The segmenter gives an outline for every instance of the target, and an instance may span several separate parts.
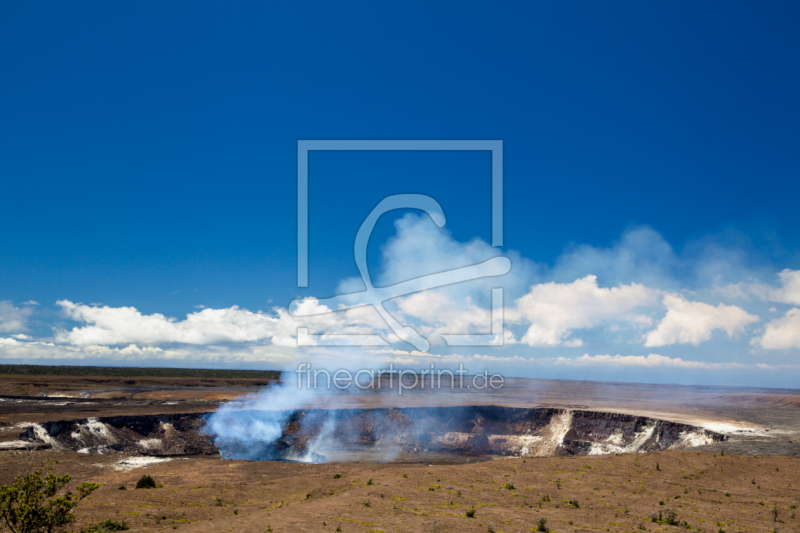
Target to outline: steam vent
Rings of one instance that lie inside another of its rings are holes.
[[[462,457],[534,457],[591,455],[684,449],[725,440],[725,436],[699,427],[646,417],[615,413],[549,408],[532,409],[485,406],[469,407],[336,410],[301,410],[292,412],[242,411],[234,413],[241,427],[243,417],[255,427],[263,419],[276,421],[279,429],[271,440],[253,431],[211,439],[204,430],[208,414],[199,414],[107,417],[33,424],[26,428],[20,437],[43,445],[86,453],[161,456],[208,454],[220,453],[223,458],[315,462],[354,460],[392,461],[402,456],[404,461],[423,454],[443,454]]]

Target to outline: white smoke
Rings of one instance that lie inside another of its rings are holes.
[[[204,431],[212,437],[223,458],[230,459],[264,460],[275,459],[304,459],[293,457],[284,457],[281,450],[275,448],[275,443],[282,437],[285,426],[294,412],[312,404],[317,392],[309,388],[300,388],[290,380],[271,384],[258,392],[247,395],[240,400],[224,404],[208,417]]]

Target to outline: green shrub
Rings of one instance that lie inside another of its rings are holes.
[[[681,525],[688,528],[688,524],[679,520],[677,513],[673,510],[668,508],[663,511],[659,510],[657,513],[655,512],[650,515],[650,519],[652,522],[669,525],[673,525],[677,526]]]
[[[507,482],[504,486],[503,488],[509,490],[515,490],[516,488],[512,482]]]
[[[0,486],[0,523],[8,527],[11,531],[29,533],[59,532],[75,521],[73,510],[82,500],[100,487],[98,483],[83,483],[76,488],[79,494],[75,495],[67,488],[73,476],[66,474],[59,477],[52,473],[52,466],[41,470],[30,471],[26,474],[17,476],[13,484]]]
[[[338,473],[333,476],[333,479],[340,479],[342,477],[341,474]]]
[[[566,502],[568,503],[575,508],[580,508],[579,501],[577,500],[578,499],[574,497],[570,499]]]
[[[466,517],[470,518],[474,518],[475,517],[476,509],[474,508],[470,508],[472,509],[467,510],[465,514]]]
[[[537,531],[544,533],[545,533],[549,532],[549,528],[547,526],[547,522],[546,518],[542,517],[538,519],[537,526]]]
[[[156,488],[157,486],[154,480],[151,476],[147,475],[143,475],[137,483],[135,489],[147,489]]]
[[[80,533],[103,533],[125,531],[130,529],[128,525],[125,521],[117,522],[109,519],[94,526],[86,527],[82,528]]]

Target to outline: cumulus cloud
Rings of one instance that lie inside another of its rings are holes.
[[[195,346],[178,345],[169,347],[147,346],[132,344],[122,346],[92,345],[80,346],[39,341],[20,342],[13,339],[0,339],[0,360],[17,361],[72,361],[97,362],[101,364],[112,362],[140,364],[144,361],[167,365],[202,365],[257,364],[260,368],[264,364],[268,364],[277,369],[289,367],[296,356],[296,350],[284,347],[247,344]]]
[[[775,286],[758,282],[738,282],[714,288],[714,292],[730,298],[736,298],[749,300],[753,297],[765,301],[796,305],[800,305],[800,270],[785,269],[777,274],[779,285]]]
[[[639,308],[657,303],[659,292],[635,283],[607,288],[598,287],[597,276],[589,275],[570,283],[544,283],[533,285],[527,294],[517,300],[514,306],[506,310],[505,314],[508,322],[527,324],[527,330],[519,342],[533,346],[580,345],[580,339],[567,340],[573,330],[594,327],[606,321],[620,320],[635,323],[648,323],[649,317],[634,312]]]
[[[0,338],[0,346],[16,346],[20,345],[20,342],[13,338]]]
[[[406,215],[395,222],[397,233],[382,247],[381,266],[373,275],[377,287],[477,264],[502,254],[511,257],[512,268],[510,273],[396,297],[386,305],[401,324],[411,326],[437,346],[441,334],[487,334],[491,328],[491,288],[504,288],[505,344],[516,344],[514,348],[495,347],[469,357],[436,347],[432,353],[417,352],[394,336],[380,316],[369,306],[334,312],[312,297],[298,303],[301,314],[326,313],[300,317],[279,306],[265,313],[236,306],[216,310],[199,306],[184,317],[175,318],[156,313],[147,315],[135,308],[58,301],[63,316],[78,323],[56,329],[52,340],[23,335],[35,301],[15,305],[0,301],[0,357],[23,360],[30,358],[217,361],[222,362],[269,361],[278,366],[305,352],[297,350],[297,327],[308,327],[311,334],[379,334],[393,344],[384,353],[361,349],[337,352],[343,365],[383,355],[398,364],[416,364],[421,360],[447,363],[484,361],[526,369],[533,365],[601,365],[679,368],[740,368],[658,355],[599,355],[570,358],[571,348],[586,344],[599,351],[618,350],[608,344],[633,343],[650,347],[680,344],[698,346],[720,329],[731,337],[744,331],[759,318],[744,309],[768,307],[753,299],[800,306],[800,270],[783,270],[774,285],[754,283],[752,279],[769,279],[763,272],[756,274],[742,267],[741,255],[719,247],[704,252],[678,253],[654,230],[644,227],[628,229],[611,247],[570,246],[553,265],[538,264],[511,252],[502,251],[479,239],[460,243],[424,216]],[[769,323],[752,344],[763,349],[800,348],[800,311],[796,308]],[[364,290],[360,277],[343,281],[338,292],[355,292]],[[734,297],[749,300],[740,307],[725,304]],[[698,359],[710,358],[708,352],[696,351]],[[726,273],[720,278],[711,278],[716,271]],[[557,349],[537,352],[540,347]]]
[[[437,289],[454,301],[463,301],[468,296],[478,305],[488,305],[492,288],[503,287],[508,295],[515,298],[523,294],[535,276],[534,271],[540,269],[533,262],[512,251],[505,252],[480,239],[462,242],[453,239],[449,231],[439,228],[426,216],[408,214],[395,221],[396,234],[381,248],[381,268],[372,275],[375,286],[387,286],[436,273],[442,273],[484,262],[494,257],[505,255],[511,260],[512,266],[510,272],[502,276],[482,278]],[[349,293],[364,290],[362,278],[350,278],[342,281],[337,289],[337,293]]]
[[[424,291],[397,300],[398,307],[403,315],[421,320],[423,323],[419,326],[420,332],[430,336],[445,334],[463,334],[481,331],[488,333],[491,328],[492,319],[491,310],[475,305],[469,296],[458,302],[453,300],[441,291]]]
[[[716,307],[702,302],[693,302],[673,294],[666,294],[662,301],[668,311],[665,317],[661,320],[656,328],[648,333],[645,338],[645,347],[655,347],[676,344],[690,344],[696,346],[711,339],[714,330],[720,329],[726,331],[729,337],[744,330],[746,326],[759,320],[757,316],[752,315],[737,306],[720,304]]]
[[[800,348],[800,309],[796,308],[792,308],[781,318],[772,321],[767,324],[764,333],[761,337],[752,340],[751,343],[766,349],[781,349]]]
[[[749,291],[763,300],[796,305],[800,305],[800,270],[795,270],[785,269],[777,275],[781,286],[777,287],[761,284],[753,284],[749,286]]]
[[[9,301],[0,301],[0,333],[8,333],[24,331],[28,330],[27,320],[33,313],[33,309],[29,306],[36,302],[27,302],[21,307],[16,307]]]
[[[585,276],[590,273],[595,275],[609,285],[614,285],[634,282],[646,285],[660,287],[674,285],[675,271],[680,267],[681,261],[671,246],[657,231],[645,226],[628,228],[618,240],[609,247],[598,247],[587,245],[579,245],[570,247],[558,258],[552,272],[552,276],[555,281],[568,282]]]
[[[234,306],[226,309],[214,309],[206,308],[190,314],[182,321],[159,314],[144,315],[134,307],[117,307],[85,305],[63,300],[57,302],[67,318],[86,324],[67,331],[58,331],[55,337],[56,341],[80,346],[99,345],[179,343],[197,345],[227,343],[268,341],[276,345],[287,346],[296,345],[294,338],[298,327],[337,328],[337,333],[365,333],[368,326],[374,327],[374,319],[369,319],[369,309],[357,309],[345,312],[322,314],[309,324],[292,316],[284,309],[276,309],[274,313],[254,312]],[[320,307],[316,299],[306,299],[300,303],[300,308],[309,311],[331,311]]]

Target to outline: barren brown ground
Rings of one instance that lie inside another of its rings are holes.
[[[97,481],[103,486],[78,508],[79,526],[107,519],[125,520],[133,531],[168,531],[282,532],[315,531],[371,532],[492,531],[509,533],[536,530],[538,518],[546,518],[548,526],[557,533],[588,531],[678,531],[685,528],[650,522],[650,513],[672,509],[690,528],[707,532],[735,532],[800,531],[796,506],[800,496],[800,459],[781,457],[726,456],[693,451],[596,457],[508,459],[461,465],[424,465],[339,463],[318,465],[292,463],[228,461],[216,459],[186,458],[120,473],[107,466],[118,458],[39,450],[33,460],[37,462],[46,456],[59,461],[57,470],[75,474],[74,482]],[[6,483],[27,467],[26,451],[0,452],[0,482]],[[151,474],[163,488],[134,491],[135,482],[144,474]],[[467,509],[476,509],[474,518],[465,517]],[[773,506],[778,505],[777,522],[773,520]],[[567,502],[576,499],[578,508]]]
[[[103,486],[77,509],[78,527],[108,519],[125,520],[133,531],[159,532],[169,530],[243,532],[353,531],[420,532],[515,532],[535,530],[541,517],[555,533],[590,531],[678,531],[684,528],[649,521],[650,513],[672,509],[690,528],[708,533],[800,532],[796,503],[800,498],[800,391],[727,387],[703,387],[510,379],[502,391],[412,391],[401,397],[391,391],[357,396],[320,396],[312,407],[400,407],[466,405],[545,406],[631,413],[693,424],[715,424],[754,431],[732,432],[730,440],[694,450],[613,456],[511,459],[453,464],[401,464],[337,463],[318,465],[292,463],[229,461],[213,457],[181,457],[129,471],[115,471],[113,465],[126,457],[93,455],[53,450],[33,451],[34,465],[47,457],[58,461],[57,470],[74,474],[74,483],[97,481]],[[19,440],[19,423],[118,415],[210,412],[223,401],[263,388],[265,380],[137,377],[0,375],[0,440]],[[0,483],[8,483],[27,468],[29,451],[0,451]],[[135,491],[135,482],[144,474],[151,474],[163,488]],[[464,516],[468,509],[475,509],[475,518]],[[778,521],[773,521],[773,510],[777,504]]]

